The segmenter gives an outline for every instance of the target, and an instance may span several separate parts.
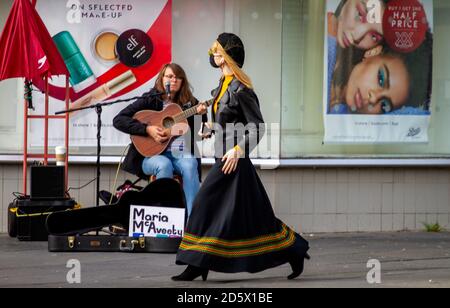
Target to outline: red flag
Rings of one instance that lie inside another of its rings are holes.
[[[15,0],[9,16],[0,39],[0,81],[5,79],[12,78],[23,77],[28,79],[41,78],[45,75],[67,75],[69,74],[64,62],[57,49],[48,31],[34,7],[30,0]]]

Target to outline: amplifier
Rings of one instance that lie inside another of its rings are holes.
[[[73,199],[59,200],[39,200],[35,201],[28,199],[23,200],[16,200],[8,206],[8,232],[11,237],[16,237],[21,241],[47,241],[48,236],[49,234],[46,228],[46,220],[50,213],[61,211],[65,211],[70,209],[74,209],[76,203]]]
[[[63,199],[65,196],[65,166],[31,166],[30,187],[30,197],[32,200],[45,199]]]

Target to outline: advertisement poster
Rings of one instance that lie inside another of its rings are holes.
[[[427,143],[432,106],[433,8],[433,0],[326,0],[326,17],[324,103],[325,136],[323,140],[327,143]]]
[[[172,55],[172,0],[99,0],[95,1],[85,0],[39,0],[36,8],[49,31],[70,73],[70,108],[90,106],[100,102],[124,99],[140,96],[152,88],[157,74],[163,65],[171,61]],[[71,114],[70,127],[70,143],[71,147],[95,146],[97,141],[97,115],[95,107]],[[121,133],[112,126],[113,118],[132,101],[128,102],[102,108],[102,146],[124,146],[130,142],[129,136]],[[65,109],[65,77],[55,77],[50,80],[50,115]],[[49,146],[63,145],[64,135],[63,121],[52,120],[50,124]],[[39,146],[43,144],[43,121],[32,121],[30,128],[30,138],[34,143],[30,146]],[[43,114],[45,97],[41,92],[34,92],[33,97],[35,109],[34,114]],[[42,90],[45,85],[40,81],[34,81],[35,86]]]

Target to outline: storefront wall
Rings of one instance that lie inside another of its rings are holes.
[[[272,203],[277,216],[300,232],[312,233],[321,232],[351,232],[424,230],[424,223],[437,223],[450,230],[450,168],[325,168],[290,168],[274,170],[258,170]],[[7,206],[13,199],[12,193],[20,190],[22,186],[21,166],[17,164],[9,165],[1,164],[0,169],[1,218],[0,225],[2,233],[7,231]],[[70,167],[69,186],[75,188],[80,187],[94,179],[96,170],[94,165],[78,165]],[[70,195],[86,208],[95,205],[95,187],[93,184],[79,191],[71,189]],[[101,190],[109,190],[113,187],[117,169],[115,165],[102,165]],[[121,172],[116,187],[123,183],[126,178],[134,179]],[[205,167],[205,176],[209,168]]]
[[[322,105],[325,0],[174,0],[173,17],[173,59],[187,70],[197,98],[205,99],[210,96],[209,91],[217,85],[219,74],[209,66],[207,51],[217,34],[224,31],[238,33],[245,43],[247,54],[245,69],[252,78],[261,102],[263,114],[267,123],[278,125],[282,128],[278,147],[264,147],[259,154],[262,158],[279,157],[286,166],[269,170],[270,161],[265,161],[258,171],[270,197],[277,215],[300,232],[336,232],[422,230],[424,222],[431,223],[439,222],[443,227],[450,228],[450,164],[446,164],[450,156],[450,141],[448,137],[450,109],[450,61],[447,56],[450,45],[448,37],[450,25],[450,4],[445,0],[434,0],[434,35],[433,116],[430,132],[430,143],[425,145],[368,145],[362,146],[324,145]],[[20,80],[0,82],[0,176],[1,210],[0,231],[6,232],[7,205],[14,199],[12,193],[21,190],[22,176],[20,157],[22,150],[22,88]],[[80,164],[83,159],[94,162],[95,148],[71,148],[72,157],[80,157],[70,166],[69,187],[79,187],[96,177],[94,163]],[[92,206],[95,202],[95,188],[93,184],[80,191],[71,190],[72,196],[84,206]],[[114,185],[117,165],[104,163],[102,167],[102,189],[110,190]],[[124,147],[102,149],[103,155],[111,155],[108,159],[118,162]],[[0,22],[4,23],[13,1],[9,0],[0,2]],[[394,167],[378,159],[397,159]],[[118,185],[130,176],[120,172]],[[361,158],[366,159],[364,164],[347,163]],[[418,159],[418,166],[409,164],[407,159]],[[336,159],[328,164],[320,164],[330,159]],[[186,36],[186,29],[190,30],[191,36]],[[277,165],[278,161],[273,161],[272,167]],[[209,167],[205,165],[205,176]]]

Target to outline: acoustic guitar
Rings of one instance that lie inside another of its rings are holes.
[[[131,135],[131,140],[139,153],[145,157],[151,157],[163,153],[173,139],[186,134],[189,129],[187,119],[197,114],[197,109],[198,105],[184,111],[182,109],[178,104],[170,104],[162,111],[158,112],[156,111],[146,110],[136,113],[133,118],[145,124],[159,127],[163,129],[171,129],[171,137],[165,142],[161,144],[157,142],[150,136],[139,136]],[[210,100],[203,103],[208,107],[214,102],[214,100]]]

